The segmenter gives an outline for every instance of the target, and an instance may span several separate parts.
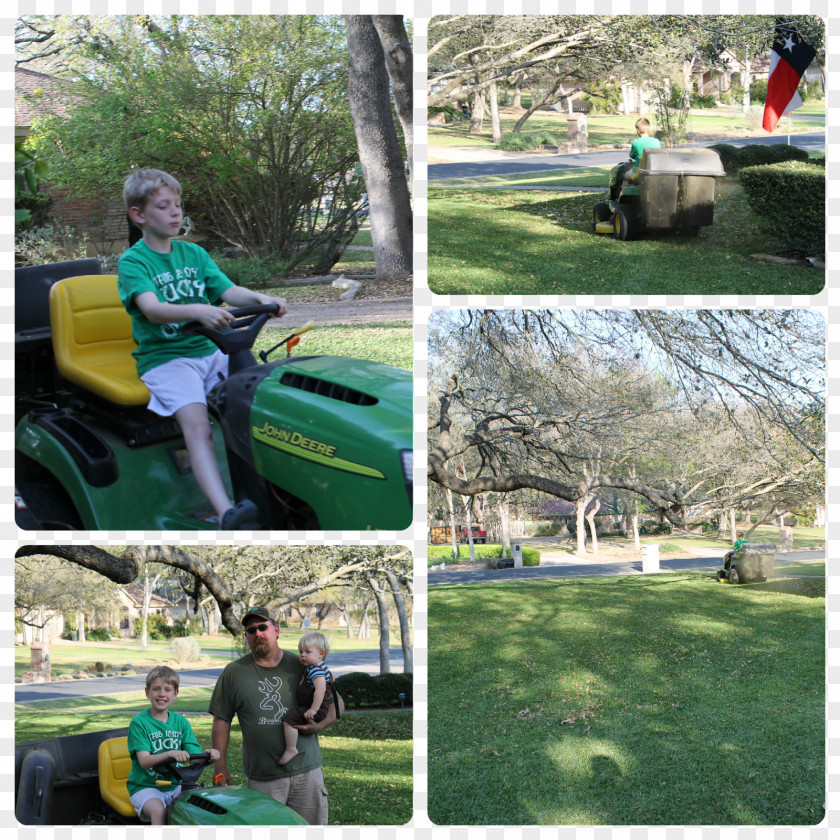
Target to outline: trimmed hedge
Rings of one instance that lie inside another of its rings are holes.
[[[428,546],[428,557],[430,566],[434,561],[441,561],[454,562],[451,545]],[[502,548],[501,544],[474,544],[476,559],[500,558]],[[522,548],[524,566],[540,566],[541,553],[536,549],[524,546]],[[459,550],[459,559],[469,558],[469,545],[460,545]]]
[[[347,708],[359,708],[363,706],[401,706],[400,693],[405,694],[405,706],[411,706],[413,701],[413,673],[391,673],[372,675],[362,672],[352,672],[335,678],[335,685]]]
[[[778,238],[780,247],[807,251],[813,254],[823,254],[825,250],[825,171],[823,167],[794,161],[774,165],[754,166],[741,170],[740,179],[749,203],[753,210],[765,219],[768,229]]]
[[[503,135],[502,140],[498,143],[496,148],[502,150],[507,150],[520,151],[537,149],[542,144],[558,146],[558,141],[553,133],[546,131],[536,131],[538,132],[510,133]]]
[[[756,144],[739,147],[727,144],[717,144],[710,147],[719,154],[724,169],[728,177],[735,177],[743,168],[761,165],[767,165],[790,161],[799,161],[806,162],[810,159],[807,151],[798,147],[785,144]]]

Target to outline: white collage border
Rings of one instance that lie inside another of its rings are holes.
[[[449,307],[704,307],[809,307],[819,309],[827,320],[828,410],[828,554],[838,548],[833,518],[840,514],[840,422],[840,338],[834,339],[833,328],[840,325],[840,278],[836,265],[840,248],[840,234],[832,227],[840,218],[840,182],[835,134],[840,124],[840,86],[831,72],[840,56],[840,16],[832,18],[827,0],[772,2],[752,0],[643,0],[634,7],[612,0],[355,0],[106,0],[19,0],[15,8],[0,10],[0,141],[3,191],[0,195],[0,246],[3,289],[12,290],[13,234],[14,19],[21,14],[341,14],[346,13],[401,14],[414,20],[415,87],[415,161],[414,170],[415,242],[414,337],[415,359],[415,522],[402,533],[309,532],[296,539],[270,539],[273,544],[401,544],[411,547],[415,556],[414,819],[406,827],[316,827],[289,830],[291,835],[311,840],[341,836],[345,840],[501,840],[502,830],[506,840],[653,838],[659,840],[715,840],[721,838],[790,840],[807,837],[827,840],[829,828],[840,828],[840,642],[839,576],[828,575],[827,638],[827,817],[817,827],[435,827],[427,820],[427,684],[426,475],[426,325],[432,310]],[[827,135],[827,288],[818,296],[549,296],[436,296],[427,289],[427,140],[425,98],[427,22],[432,16],[451,13],[544,14],[560,13],[813,14],[827,18]],[[16,529],[11,512],[14,483],[14,433],[13,300],[0,303],[0,403],[5,423],[0,429],[0,439],[9,443],[0,462],[0,485],[8,514],[0,519],[0,590],[0,828],[16,830],[18,838],[113,838],[168,837],[248,839],[266,836],[279,829],[238,828],[152,828],[18,827],[14,817],[14,778],[13,557],[18,546],[27,543],[181,543],[182,535],[176,532],[93,532],[73,534],[27,534]],[[214,538],[184,532],[183,543],[215,543]],[[264,534],[243,535],[233,542],[269,543]]]

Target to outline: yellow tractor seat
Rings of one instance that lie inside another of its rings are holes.
[[[51,331],[57,369],[64,378],[112,402],[125,406],[148,405],[149,391],[138,377],[132,353],[137,347],[132,336],[131,320],[119,297],[116,275],[87,275],[68,278],[57,282],[51,287],[49,298]]]
[[[127,781],[131,768],[131,760],[127,746],[127,737],[118,737],[101,742],[98,749],[98,767],[100,794],[104,802],[121,815],[127,817],[137,817],[136,811],[129,799],[129,794],[127,788]]]

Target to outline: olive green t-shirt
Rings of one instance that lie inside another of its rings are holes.
[[[317,735],[299,735],[297,747],[300,753],[285,765],[279,765],[278,761],[285,749],[285,737],[282,721],[286,711],[296,706],[296,689],[305,671],[296,652],[284,650],[280,664],[270,669],[257,664],[250,653],[226,666],[216,684],[208,710],[213,715],[227,721],[237,717],[242,731],[244,768],[247,778],[259,781],[270,781],[300,774],[321,767],[321,758]]]
[[[120,256],[118,271],[118,287],[121,300],[132,320],[132,335],[139,348],[134,352],[139,377],[153,368],[177,358],[200,358],[212,354],[217,348],[208,338],[201,336],[183,336],[180,331],[181,323],[156,324],[148,320],[136,304],[135,297],[144,292],[153,292],[161,302],[180,305],[196,303],[218,305],[222,302],[221,295],[234,285],[220,270],[205,251],[196,244],[178,240],[171,241],[172,249],[170,253],[162,254],[148,247],[142,239]]]

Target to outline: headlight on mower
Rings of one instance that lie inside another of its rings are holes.
[[[413,504],[413,450],[401,450],[400,452],[403,474],[410,503]]]

